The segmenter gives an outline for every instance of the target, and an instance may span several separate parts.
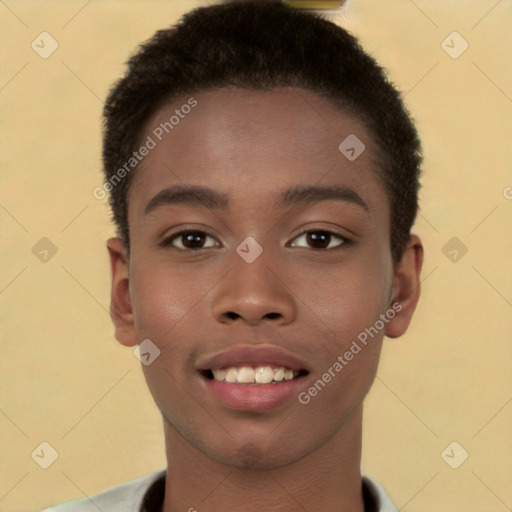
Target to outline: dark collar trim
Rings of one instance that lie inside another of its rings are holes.
[[[162,512],[165,490],[166,472],[153,482],[147,490],[140,508],[140,512]],[[362,486],[363,498],[365,506],[364,512],[378,512],[378,499],[373,489],[363,476]]]

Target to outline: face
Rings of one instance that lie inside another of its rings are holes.
[[[158,111],[150,120],[142,140],[155,143],[138,167],[128,195],[131,248],[128,258],[118,238],[109,241],[113,273],[112,313],[119,341],[130,346],[148,338],[161,354],[143,370],[151,392],[169,428],[210,459],[238,467],[275,468],[302,459],[335,437],[360,407],[376,373],[384,332],[393,338],[405,331],[417,299],[418,250],[406,249],[404,264],[394,270],[390,249],[389,202],[376,170],[376,148],[366,128],[356,119],[338,110],[328,101],[309,92],[287,89],[272,92],[222,89],[194,95],[195,104],[186,97]],[[344,155],[337,146],[352,133],[366,146],[356,159],[349,148]],[[181,118],[166,133],[161,127],[179,109]]]

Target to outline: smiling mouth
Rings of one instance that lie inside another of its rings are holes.
[[[266,384],[277,384],[306,376],[309,373],[305,370],[294,370],[284,367],[276,367],[268,365],[254,366],[244,365],[242,366],[232,366],[224,368],[201,370],[201,375],[207,379],[219,382],[233,384],[259,385]]]

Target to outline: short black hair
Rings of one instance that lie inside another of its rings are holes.
[[[337,106],[361,120],[369,131],[379,151],[378,171],[388,195],[390,206],[390,245],[394,263],[400,259],[417,214],[420,170],[422,159],[421,144],[415,127],[398,91],[375,60],[363,50],[357,39],[343,28],[319,15],[287,7],[279,3],[255,0],[241,3],[229,3],[198,8],[188,13],[172,28],[157,31],[128,61],[126,74],[112,87],[104,107],[103,158],[105,178],[112,184],[112,178],[138,148],[149,118],[161,107],[179,97],[197,92],[233,87],[254,90],[269,90],[290,87],[309,91],[330,100]],[[110,188],[110,204],[118,234],[129,252],[130,245],[127,196],[133,173],[127,174]]]

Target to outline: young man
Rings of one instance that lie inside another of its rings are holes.
[[[104,160],[106,182],[100,192],[108,191],[119,236],[108,241],[113,280],[111,312],[119,343],[132,347],[138,344],[145,378],[163,418],[168,469],[86,499],[47,509],[51,511],[154,512],[296,511],[359,512],[397,510],[383,489],[360,471],[363,401],[375,377],[384,335],[394,338],[406,332],[419,297],[419,278],[424,250],[418,237],[409,233],[416,215],[421,151],[417,134],[399,96],[376,63],[345,30],[315,15],[263,1],[205,7],[189,13],[174,29],[159,31],[130,61],[125,77],[116,84],[105,105]]]

